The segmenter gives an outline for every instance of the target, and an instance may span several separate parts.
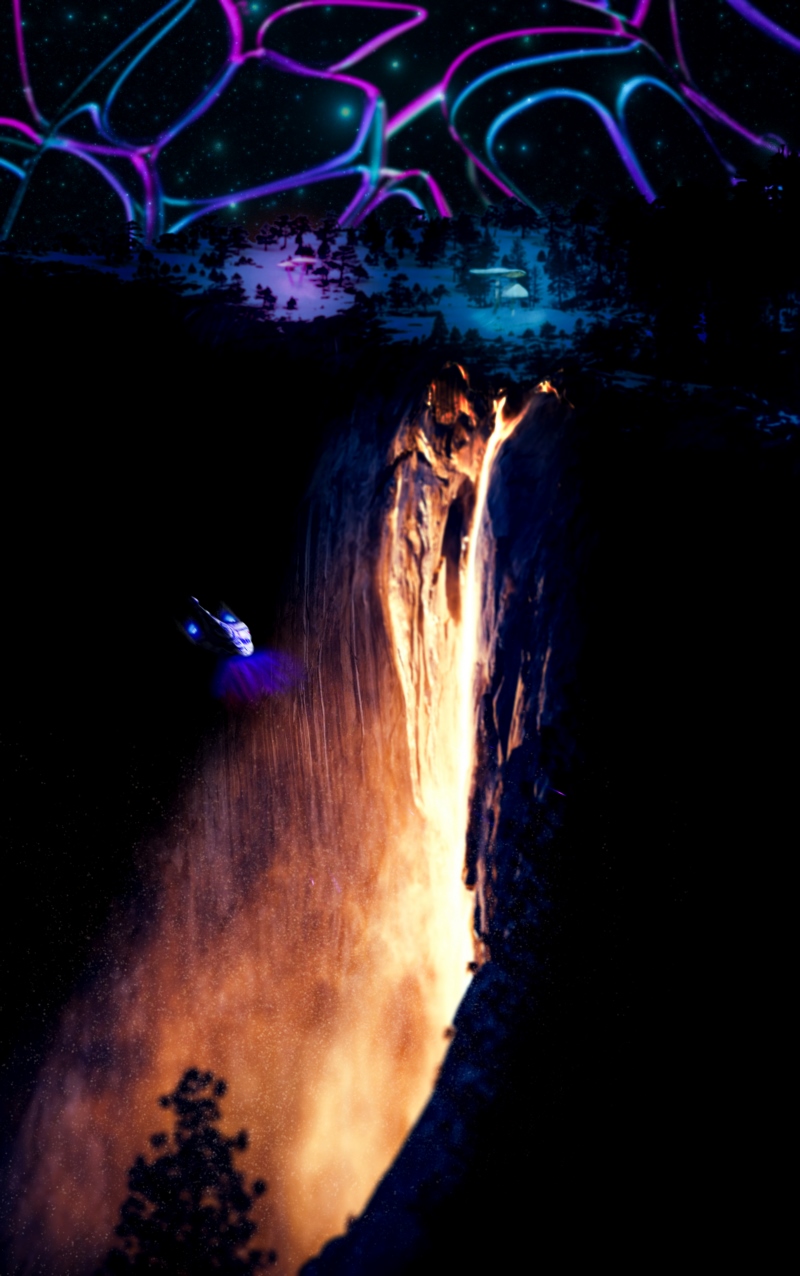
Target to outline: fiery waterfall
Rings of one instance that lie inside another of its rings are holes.
[[[129,1165],[161,1123],[156,1101],[190,1065],[210,1069],[230,1082],[222,1128],[251,1132],[244,1172],[267,1177],[270,1191],[257,1205],[258,1242],[278,1249],[280,1273],[291,1272],[363,1207],[426,1102],[446,1047],[445,1033],[466,986],[474,948],[471,918],[475,901],[463,878],[469,792],[474,766],[475,676],[489,648],[481,620],[491,538],[484,518],[490,470],[500,444],[517,422],[473,414],[466,397],[452,431],[437,424],[432,409],[417,403],[388,437],[365,410],[328,451],[315,481],[283,641],[304,660],[306,679],[296,691],[232,721],[207,753],[164,834],[149,850],[149,876],[137,905],[112,921],[99,967],[67,1007],[19,1135],[12,1173],[17,1258],[53,1272],[89,1272],[110,1245]]]

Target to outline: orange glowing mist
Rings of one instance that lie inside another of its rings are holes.
[[[278,1249],[280,1274],[292,1272],[364,1206],[430,1094],[446,1045],[444,1034],[465,988],[472,951],[472,896],[462,885],[467,809],[474,764],[476,674],[487,646],[481,627],[487,536],[485,518],[490,472],[498,451],[520,418],[506,421],[501,400],[488,441],[479,430],[449,459],[419,418],[401,423],[392,448],[393,480],[382,500],[380,545],[370,544],[363,491],[353,481],[357,440],[347,440],[329,457],[320,478],[287,639],[303,657],[308,676],[296,692],[230,724],[208,754],[164,835],[150,848],[151,873],[142,908],[113,922],[101,972],[68,1006],[19,1135],[13,1174],[16,1256],[47,1271],[89,1272],[110,1245],[127,1168],[160,1123],[156,1101],[192,1065],[227,1078],[224,1129],[248,1128],[252,1138],[243,1169],[270,1182],[260,1209],[258,1242]],[[454,501],[462,500],[464,521],[453,564],[443,569],[443,547]]]

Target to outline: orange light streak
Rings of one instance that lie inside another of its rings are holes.
[[[473,950],[472,897],[463,884],[465,840],[474,761],[476,699],[489,648],[482,611],[491,546],[486,510],[492,465],[523,414],[506,421],[501,398],[485,449],[477,429],[459,467],[419,441],[399,466],[380,548],[359,549],[365,516],[350,478],[346,449],[329,463],[352,505],[342,510],[332,554],[323,528],[315,553],[324,566],[295,607],[308,678],[301,688],[230,727],[205,760],[163,837],[152,846],[147,910],[115,920],[101,972],[68,1006],[23,1124],[15,1153],[16,1257],[51,1271],[91,1272],[110,1245],[128,1167],[162,1123],[156,1103],[190,1065],[210,1069],[229,1080],[222,1128],[251,1132],[244,1172],[265,1177],[271,1186],[255,1210],[261,1226],[255,1242],[278,1249],[277,1272],[287,1276],[363,1208],[431,1093],[447,1043],[444,1033],[465,990]],[[451,613],[441,562],[444,527],[458,484],[475,484],[474,510],[458,568],[462,603],[459,621]],[[448,470],[448,484],[428,478],[435,465]]]

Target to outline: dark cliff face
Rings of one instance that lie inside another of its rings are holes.
[[[779,1187],[771,1130],[785,1096],[783,986],[787,941],[781,899],[794,817],[791,809],[796,629],[790,584],[797,544],[797,443],[773,444],[740,414],[715,404],[663,403],[652,397],[604,393],[576,386],[574,411],[562,398],[538,396],[500,456],[488,500],[496,546],[487,614],[494,622],[479,728],[479,761],[466,850],[488,962],[478,972],[456,1016],[456,1033],[431,1101],[360,1219],[303,1269],[305,1276],[541,1267],[553,1271],[603,1259],[635,1271],[694,1252],[713,1256],[764,1244],[760,1207]]]
[[[753,1212],[757,1174],[778,1199],[766,1129],[782,1126],[786,870],[794,855],[793,774],[797,449],[775,445],[725,407],[673,405],[566,384],[566,398],[540,394],[500,455],[488,501],[494,537],[485,611],[478,770],[468,830],[453,842],[456,880],[464,850],[484,948],[433,1097],[361,1218],[308,1266],[311,1272],[417,1272],[504,1265],[555,1267],[607,1257],[641,1272],[672,1248],[694,1254],[698,1219],[737,1236]],[[154,864],[139,931],[120,928],[98,982],[86,984],[65,1018],[27,1128],[33,1174],[42,1141],[57,1148],[51,1179],[68,1208],[86,1191],[88,1271],[107,1245],[127,1166],[150,1132],[153,1097],[176,1080],[178,1063],[156,1079],[151,1064],[174,1014],[177,1047],[228,1076],[263,1172],[278,1219],[267,1233],[290,1271],[343,1222],[336,1186],[337,1133],[311,1145],[316,1204],[297,1210],[302,1246],[281,1222],[292,1140],[271,1123],[328,1080],[340,1009],[356,1020],[372,995],[379,1013],[371,1042],[388,1054],[386,1158],[352,1157],[370,1189],[408,1130],[409,1094],[429,1093],[428,1044],[407,1048],[421,1023],[441,1053],[443,1022],[417,996],[421,949],[442,922],[435,890],[433,920],[394,907],[406,875],[384,873],[402,802],[412,865],[421,860],[422,823],[410,782],[434,704],[422,673],[453,655],[438,633],[462,618],[464,535],[472,520],[478,461],[490,427],[488,398],[457,437],[425,415],[424,387],[437,367],[392,353],[375,366],[359,407],[341,425],[313,491],[287,621],[287,640],[311,675],[294,697],[265,715],[233,721],[203,760],[176,817],[151,848]],[[115,1181],[105,1188],[90,1162],[94,1149],[62,1131],[90,1128],[93,1097],[112,1114],[135,1082],[137,1128],[113,1150]],[[352,975],[379,910],[405,969],[377,993]],[[279,508],[297,404],[251,470]],[[418,664],[406,687],[392,659],[392,625],[405,618]],[[56,1191],[33,1198],[29,1253],[39,1254]],[[373,1099],[347,1040],[338,1053],[343,1085]],[[283,527],[254,525],[265,582]],[[356,398],[351,383],[321,387],[331,417]],[[241,1034],[240,1050],[218,984],[224,974]],[[317,443],[302,407],[303,446]],[[410,715],[407,687],[426,688]],[[710,1197],[723,1195],[729,1212],[711,1212]],[[396,608],[388,607],[392,561]],[[287,1049],[286,1026],[301,1038]]]

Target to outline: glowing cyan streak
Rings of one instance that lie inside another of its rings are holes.
[[[118,195],[127,220],[138,219],[148,240],[165,231],[174,231],[217,209],[333,178],[358,177],[360,186],[340,216],[341,224],[356,224],[387,198],[400,195],[422,210],[426,203],[415,190],[401,184],[400,176],[420,180],[430,206],[445,217],[450,211],[444,194],[432,175],[414,166],[401,175],[385,163],[387,142],[428,108],[440,104],[449,133],[473,165],[506,195],[530,202],[526,195],[503,175],[492,148],[499,129],[521,111],[550,98],[572,98],[583,102],[599,116],[635,185],[648,200],[654,195],[625,127],[624,106],[634,89],[645,82],[662,89],[683,107],[730,174],[732,168],[718,152],[692,107],[760,148],[775,151],[785,145],[780,137],[756,134],[709,100],[693,82],[681,43],[676,0],[668,0],[672,47],[682,78],[674,80],[665,63],[641,34],[651,9],[651,0],[639,0],[630,18],[616,11],[604,0],[567,0],[582,12],[575,25],[536,26],[491,35],[464,49],[450,64],[441,80],[421,93],[387,121],[382,95],[375,85],[344,73],[391,41],[423,23],[429,15],[421,6],[389,0],[299,0],[276,10],[259,27],[253,47],[248,49],[239,8],[233,0],[217,0],[227,24],[229,51],[209,86],[188,109],[150,141],[139,146],[117,135],[109,115],[132,73],[195,7],[199,0],[170,0],[136,28],[81,81],[49,123],[38,108],[27,63],[20,0],[11,0],[15,43],[22,90],[35,127],[15,118],[0,119],[0,126],[14,133],[1,139],[24,153],[25,159],[0,158],[0,166],[19,180],[0,234],[8,237],[40,158],[51,149],[65,152],[91,165]],[[157,163],[165,146],[198,120],[228,88],[247,59],[260,59],[279,72],[347,85],[362,94],[363,106],[353,144],[330,160],[286,177],[203,199],[178,199],[163,192]],[[603,103],[598,96],[565,84],[525,96],[493,120],[486,134],[486,158],[477,155],[457,130],[456,115],[465,101],[489,82],[518,70],[637,49],[646,48],[663,67],[663,75],[633,78],[624,84],[615,104]],[[336,62],[322,69],[309,67],[266,46],[264,40],[281,18],[319,6],[385,11],[404,16]],[[559,36],[585,39],[624,39],[625,49],[571,48],[523,59],[510,59],[476,77],[449,103],[448,95],[454,76],[473,55],[512,40]],[[728,5],[755,28],[793,52],[800,52],[800,39],[767,17],[748,0],[725,0]],[[78,101],[87,88],[144,37],[148,39],[122,68],[102,102]],[[67,135],[66,124],[83,113],[93,122],[99,141],[89,142]],[[125,181],[109,168],[107,160],[126,160],[132,177]],[[595,25],[583,25],[588,10]]]
[[[584,102],[598,115],[639,192],[649,201],[656,199],[656,193],[647,180],[619,125],[609,110],[595,98],[581,91],[563,88],[552,88],[529,96],[503,112],[497,117],[487,132],[486,139],[486,151],[493,162],[497,162],[494,153],[494,143],[498,132],[508,121],[520,113],[546,100],[569,99]]]
[[[691,106],[697,107],[710,118],[763,149],[774,151],[783,144],[781,138],[753,133],[706,98],[692,83],[680,43],[675,0],[669,0],[674,51],[686,83],[669,83],[665,67],[665,78],[635,76],[622,86],[613,110],[592,95],[562,87],[527,97],[493,121],[486,136],[488,165],[462,138],[454,121],[460,107],[471,94],[491,80],[524,67],[562,62],[603,53],[634,51],[637,46],[656,52],[642,39],[640,29],[650,11],[650,0],[641,0],[630,19],[614,11],[605,1],[571,0],[583,9],[590,9],[605,19],[606,26],[540,26],[520,29],[487,37],[466,48],[451,64],[441,81],[408,104],[389,121],[386,132],[388,138],[436,103],[440,103],[451,135],[474,165],[504,194],[530,202],[523,192],[501,173],[491,146],[500,125],[517,111],[553,97],[571,97],[585,102],[600,117],[636,187],[648,200],[654,197],[653,189],[645,176],[625,126],[624,107],[633,90],[645,83],[661,88],[686,111],[729,174],[734,168],[722,157]],[[528,59],[512,59],[478,76],[448,105],[448,90],[455,73],[472,56],[507,40],[560,36],[623,37],[629,42],[626,50],[569,49]],[[800,49],[800,41],[771,22],[745,0],[728,0],[743,16],[789,48]]]
[[[397,175],[384,167],[385,108],[377,87],[344,72],[388,42],[424,21],[428,13],[418,6],[387,0],[303,0],[273,12],[258,29],[255,46],[246,51],[241,16],[232,0],[218,0],[228,25],[229,45],[226,60],[205,92],[176,120],[145,145],[135,145],[116,134],[110,119],[111,108],[131,75],[147,56],[195,6],[198,0],[172,0],[139,26],[100,63],[69,96],[54,121],[49,124],[38,109],[29,76],[24,42],[20,0],[12,0],[18,63],[25,97],[40,133],[12,118],[1,123],[24,134],[27,140],[5,139],[28,150],[28,159],[21,165],[5,159],[2,166],[21,180],[5,219],[2,237],[9,235],[37,163],[46,150],[63,150],[95,167],[119,196],[129,221],[138,213],[147,239],[166,231],[177,231],[198,217],[227,206],[335,177],[359,176],[361,182],[357,193],[340,218],[346,224],[365,214],[374,198],[382,199],[382,181],[386,179],[386,195],[398,193]],[[260,59],[281,72],[347,85],[363,93],[364,105],[354,141],[343,153],[326,162],[287,177],[206,199],[176,199],[162,193],[156,161],[164,147],[208,110],[230,84],[239,68],[250,58]],[[289,13],[320,6],[358,8],[411,15],[369,40],[331,66],[321,69],[308,67],[265,46],[262,41],[274,24]],[[88,86],[162,19],[167,19],[121,70],[102,103],[88,102],[69,109]],[[98,159],[99,155],[128,160],[141,183],[144,196],[140,199]],[[90,143],[62,134],[63,125],[80,113],[88,113],[102,142]],[[434,207],[443,216],[450,212],[439,186],[422,170],[408,170],[427,185]],[[168,222],[170,208],[182,210],[175,220]],[[404,192],[411,199],[422,206],[414,192]],[[366,151],[366,164],[359,158]]]
[[[599,117],[637,189],[650,202],[657,194],[646,177],[628,133],[624,116],[627,101],[633,91],[646,83],[662,89],[678,103],[697,127],[723,167],[732,173],[733,169],[720,154],[700,120],[684,98],[695,101],[695,95],[684,90],[683,95],[664,79],[653,76],[633,76],[623,84],[612,109],[591,93],[561,85],[527,95],[496,116],[486,132],[485,147],[488,166],[465,143],[456,126],[457,113],[467,98],[486,84],[510,72],[590,58],[631,53],[641,48],[654,52],[638,34],[634,35],[625,29],[624,19],[608,10],[603,11],[612,24],[611,28],[564,27],[540,27],[523,29],[481,41],[464,51],[448,70],[439,89],[451,134],[481,170],[503,191],[529,203],[525,194],[502,173],[494,149],[494,142],[502,126],[521,112],[548,100],[569,99],[583,102]],[[503,41],[555,35],[624,39],[626,43],[618,48],[572,49],[508,60],[476,77],[454,99],[448,110],[447,91],[455,71],[471,56]],[[643,19],[647,10],[641,6],[636,15]],[[763,140],[754,136],[750,139],[763,144]]]

